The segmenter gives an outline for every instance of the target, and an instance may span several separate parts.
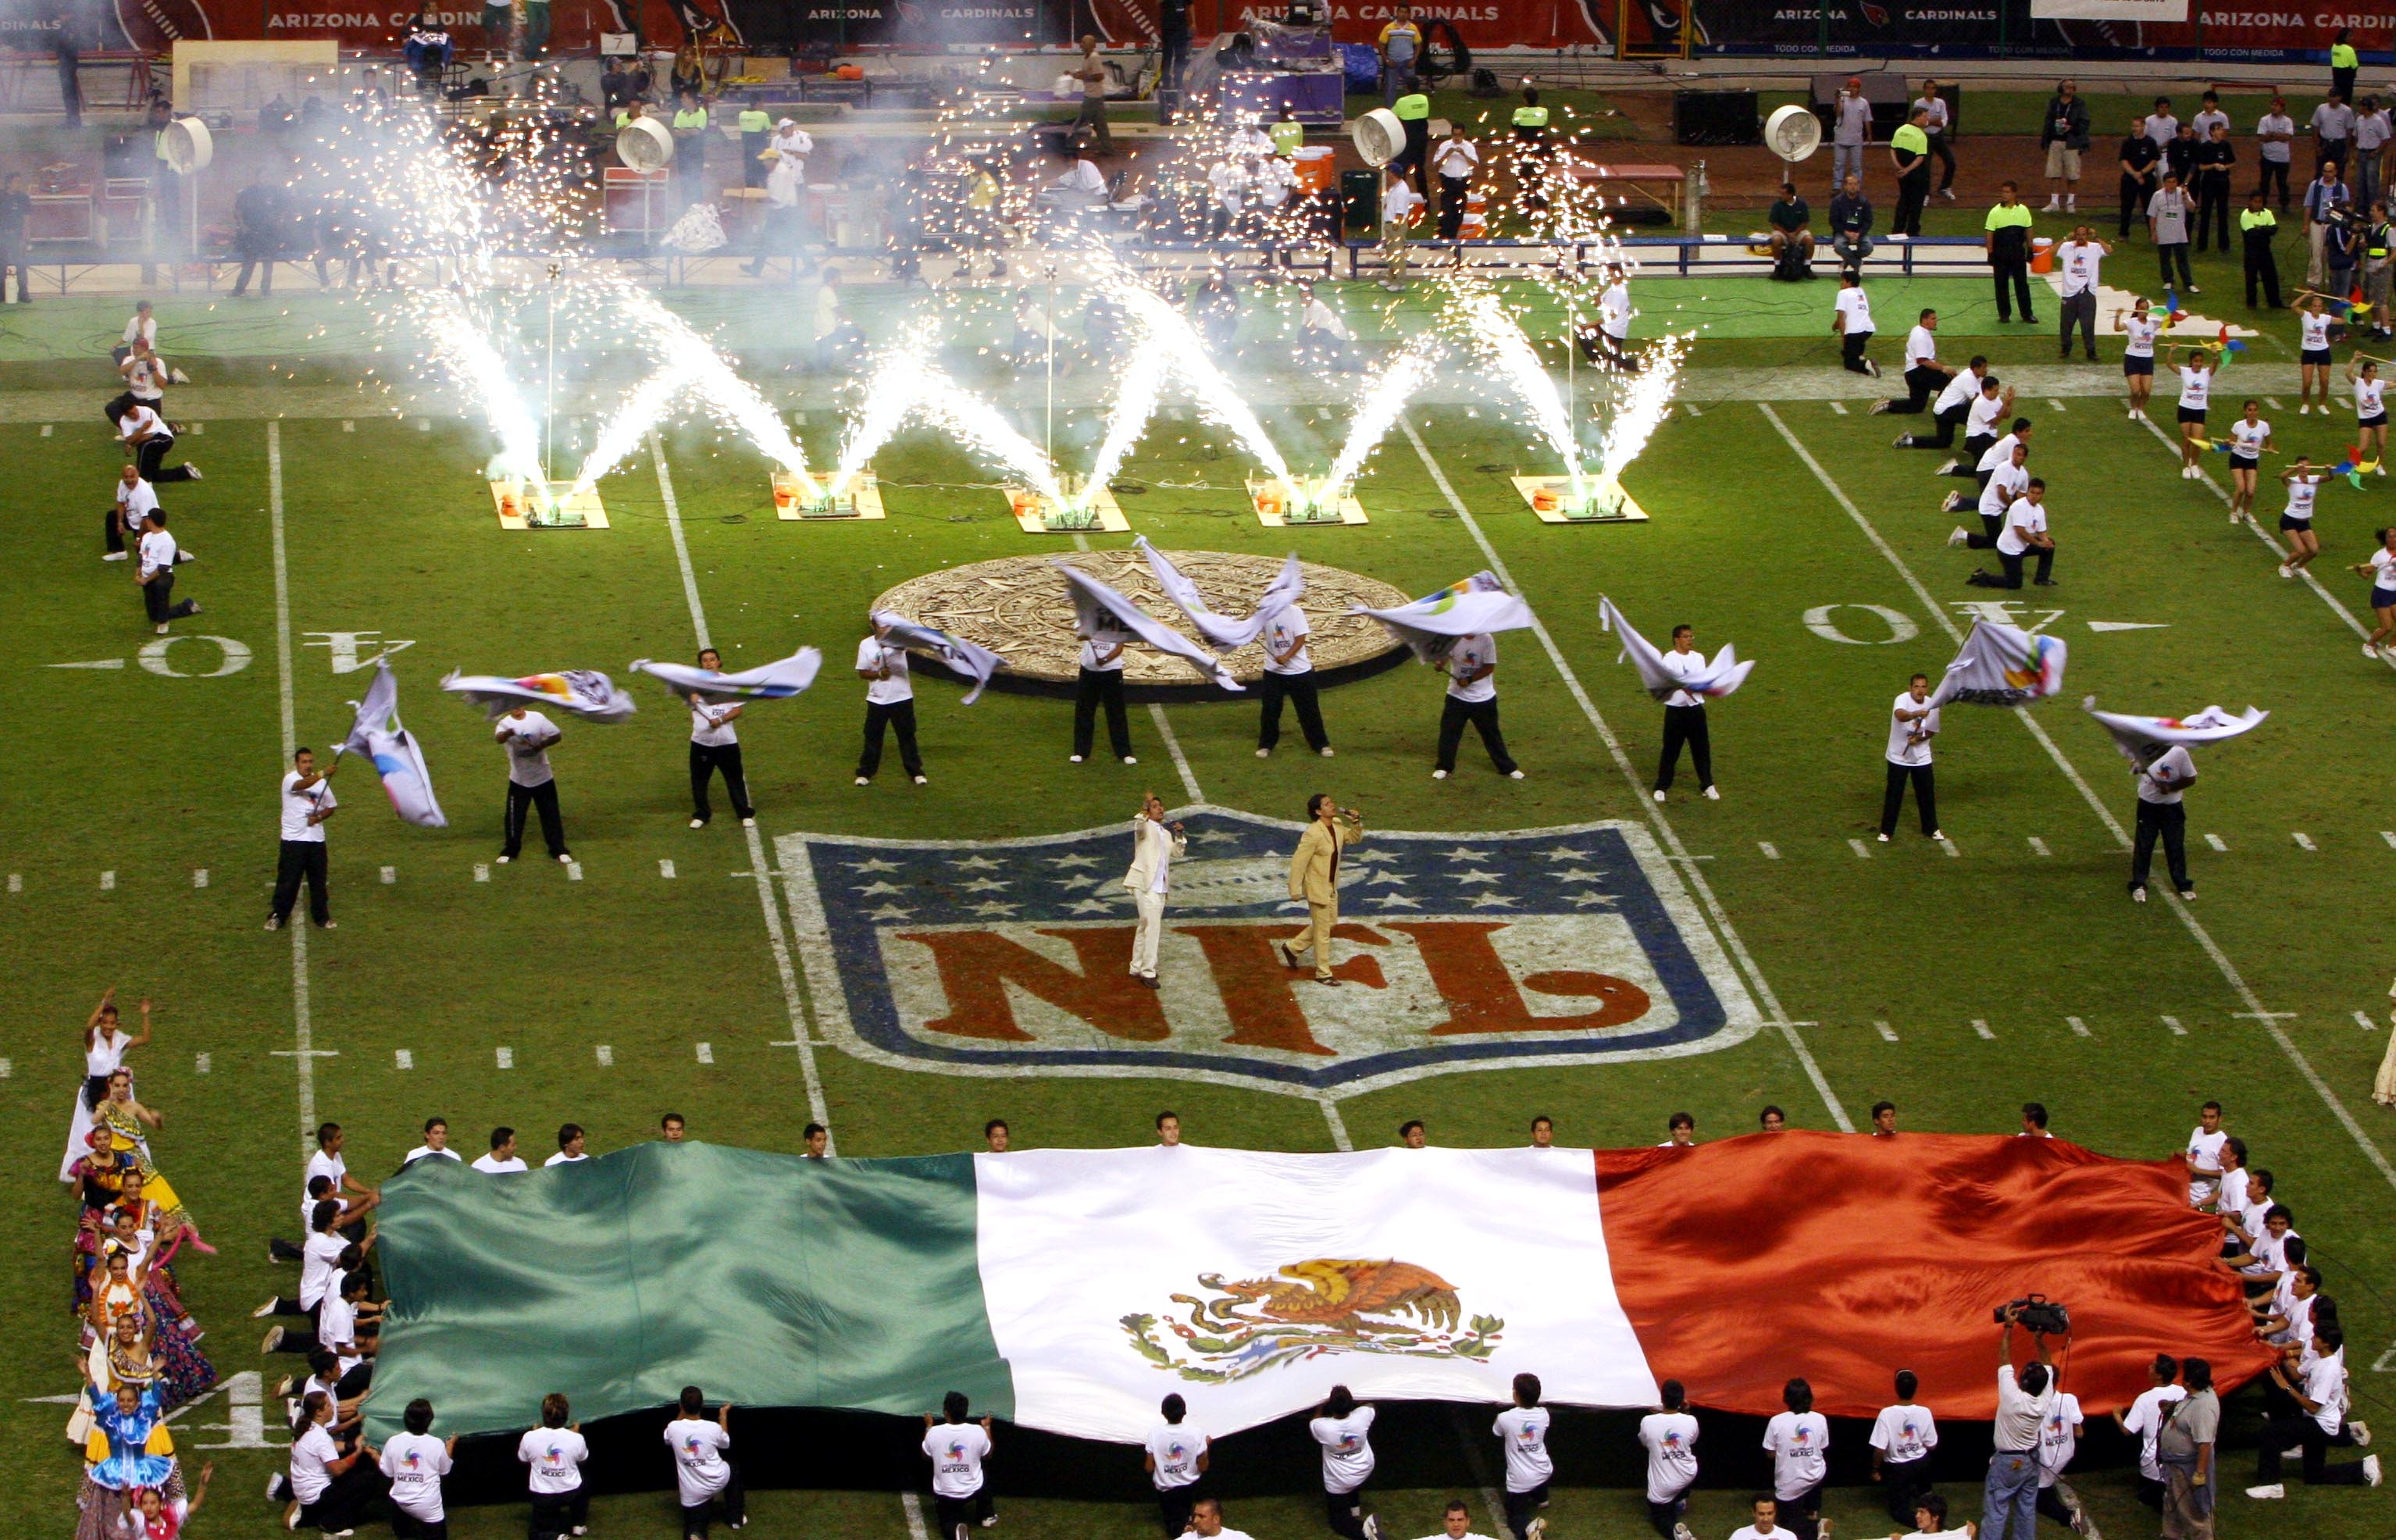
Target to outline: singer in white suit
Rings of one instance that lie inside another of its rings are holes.
[[[1130,973],[1149,988],[1157,988],[1156,961],[1171,864],[1185,854],[1187,843],[1184,828],[1178,821],[1166,825],[1163,802],[1152,790],[1145,795],[1141,815],[1133,821],[1134,858],[1124,883],[1133,896],[1138,909],[1138,924],[1130,962]]]

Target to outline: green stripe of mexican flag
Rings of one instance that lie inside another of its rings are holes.
[[[528,1427],[546,1391],[564,1391],[581,1419],[664,1406],[686,1383],[741,1403],[920,1413],[958,1388],[988,1414],[1072,1436],[1137,1442],[1165,1393],[1180,1391],[1200,1425],[1221,1434],[1311,1407],[1337,1382],[1364,1396],[1503,1401],[1513,1373],[1539,1372],[1553,1401],[1599,1405],[1644,1405],[1656,1392],[1644,1354],[1614,1291],[1591,1151],[1433,1149],[1298,1156],[1183,1147],[821,1162],[703,1145],[646,1145],[579,1164],[490,1178],[446,1162],[420,1162],[387,1184],[380,1221],[392,1303],[367,1417],[379,1440],[415,1396],[435,1403],[444,1433]]]

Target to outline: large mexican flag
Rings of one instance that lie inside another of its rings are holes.
[[[2231,1384],[2263,1368],[2236,1281],[2216,1265],[2217,1223],[2185,1208],[2182,1163],[2115,1161],[2057,1139],[1780,1133],[1676,1149],[1390,1149],[1332,1156],[1181,1147],[825,1162],[699,1144],[646,1144],[589,1162],[494,1178],[446,1162],[421,1162],[388,1182],[379,1221],[391,1302],[367,1420],[379,1440],[418,1395],[434,1402],[444,1433],[528,1427],[544,1392],[565,1391],[581,1419],[666,1405],[686,1383],[744,1404],[921,1413],[959,1388],[984,1413],[1071,1436],[1137,1442],[1174,1390],[1217,1435],[1304,1410],[1342,1382],[1360,1397],[1504,1401],[1515,1373],[1536,1372],[1552,1401],[1619,1408],[1653,1404],[1658,1380],[1678,1377],[1699,1405],[1768,1414],[1787,1376],[1807,1375],[1825,1413],[1872,1415],[1898,1366],[1914,1368],[1938,1414],[1984,1418],[1994,1410],[1995,1305],[2035,1289],[2071,1308],[2070,1385],[2093,1412],[2132,1400],[2156,1350],[2207,1356]]]

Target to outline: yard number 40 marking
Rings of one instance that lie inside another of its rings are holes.
[[[305,637],[324,639],[303,642],[305,646],[328,648],[333,674],[340,675],[370,668],[378,661],[412,646],[413,640],[385,639],[379,631],[310,631],[302,633]],[[370,656],[361,656],[361,648],[375,648]]]

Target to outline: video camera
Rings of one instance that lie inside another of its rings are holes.
[[[2037,1334],[2069,1334],[2072,1329],[2067,1307],[2041,1294],[2033,1294],[1996,1308],[1992,1318],[2001,1324],[2007,1321],[2009,1315],[2020,1325]]]

